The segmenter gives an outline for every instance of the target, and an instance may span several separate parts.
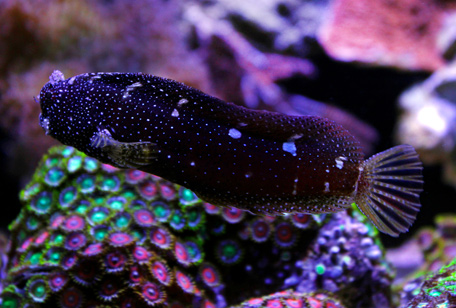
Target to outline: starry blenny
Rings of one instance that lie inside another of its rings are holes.
[[[41,91],[38,98],[41,106],[40,124],[47,134],[104,162],[120,168],[136,168],[162,177],[191,189],[202,199],[215,205],[232,206],[262,214],[309,213],[335,212],[347,208],[354,202],[379,230],[393,236],[406,231],[415,219],[420,207],[419,195],[423,188],[422,165],[415,150],[410,145],[399,145],[365,160],[358,141],[347,130],[330,120],[315,116],[292,116],[271,112],[250,110],[218,99],[176,81],[140,73],[91,73],[79,75],[65,80],[61,72],[55,70]]]

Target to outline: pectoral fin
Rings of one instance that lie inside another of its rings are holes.
[[[115,166],[122,168],[137,168],[151,164],[156,158],[157,148],[155,143],[147,142],[122,142],[115,140],[107,129],[103,129],[94,135],[91,140],[91,146],[102,149]]]

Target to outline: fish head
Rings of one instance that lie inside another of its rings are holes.
[[[102,113],[99,109],[95,100],[84,93],[86,90],[87,79],[90,78],[89,74],[79,75],[65,80],[62,72],[55,71],[50,77],[50,81],[44,85],[40,92],[38,99],[41,108],[41,112],[39,116],[39,123],[47,135],[49,135],[66,145],[72,146],[92,156],[100,156],[100,150],[91,146],[91,138],[96,134],[99,129],[100,121]]]

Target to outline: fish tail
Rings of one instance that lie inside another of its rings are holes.
[[[370,219],[379,230],[392,236],[397,237],[399,233],[406,232],[415,220],[421,206],[419,198],[419,194],[423,191],[423,187],[422,164],[414,148],[409,145],[400,145],[377,154],[364,161],[358,182],[358,190],[355,198],[355,202],[360,210]]]

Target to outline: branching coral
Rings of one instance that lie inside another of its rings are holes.
[[[420,288],[417,295],[407,304],[402,307],[409,308],[432,308],[436,307],[447,308],[456,306],[456,259],[455,259],[446,266],[442,267],[438,273],[429,275]]]
[[[406,278],[404,283],[400,284],[396,288],[401,290],[401,303],[405,305],[419,294],[425,284],[430,284],[427,282],[434,275],[445,270],[447,266],[456,256],[456,218],[450,214],[436,216],[436,229],[427,227],[420,230],[416,235],[412,243],[416,243],[418,250],[414,254],[422,254],[423,258],[422,264],[412,273]],[[410,252],[403,252],[404,256],[406,253],[409,260],[410,258]]]

